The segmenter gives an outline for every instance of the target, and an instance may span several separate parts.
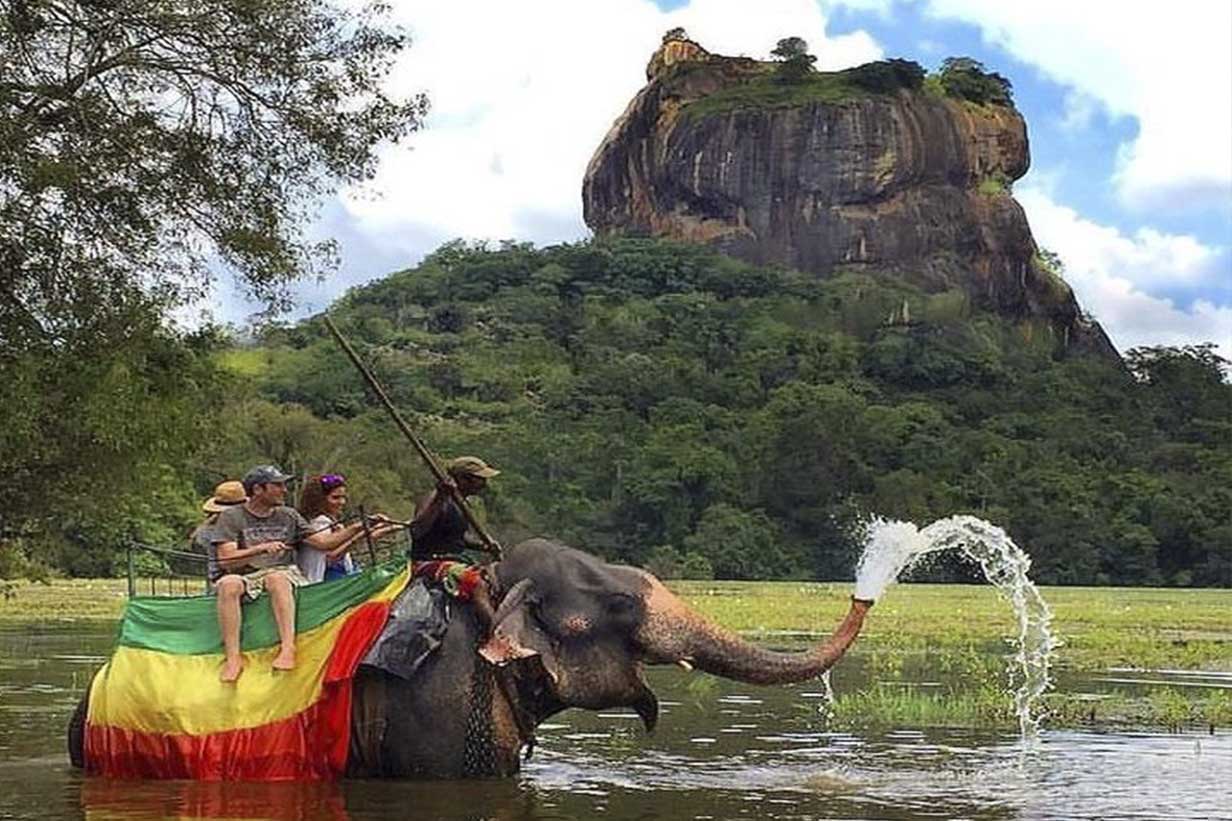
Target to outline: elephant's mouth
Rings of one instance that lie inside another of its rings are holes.
[[[632,703],[624,706],[632,707],[641,719],[647,733],[653,732],[657,724],[659,713],[659,705],[657,697],[643,681],[641,691]]]
[[[639,664],[634,666],[621,684],[607,687],[597,687],[585,683],[586,674],[570,675],[567,670],[561,670],[559,674],[549,669],[540,656],[534,655],[511,661],[502,667],[515,685],[520,709],[532,716],[539,723],[567,709],[577,708],[595,711],[617,708],[630,708],[639,716],[647,732],[653,732],[659,719],[659,701],[644,679]]]

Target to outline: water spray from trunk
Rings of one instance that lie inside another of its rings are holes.
[[[901,573],[918,563],[925,556],[949,549],[958,550],[981,566],[986,577],[1012,606],[1017,620],[1017,635],[1012,641],[1015,651],[1008,664],[1009,679],[1014,691],[1015,710],[1023,737],[1032,738],[1038,733],[1041,717],[1033,708],[1034,702],[1051,684],[1049,669],[1051,653],[1059,643],[1050,631],[1051,610],[1028,575],[1030,559],[1001,528],[973,516],[955,516],[932,523],[921,530],[911,523],[875,519],[869,527],[865,550],[857,567],[856,598],[878,600]]]

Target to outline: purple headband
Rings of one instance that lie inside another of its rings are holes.
[[[345,478],[339,474],[331,473],[320,476],[320,483],[324,491],[328,492],[346,484]]]

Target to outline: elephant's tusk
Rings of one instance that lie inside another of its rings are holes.
[[[692,664],[688,660],[681,658],[675,662],[680,668],[687,672],[692,672],[694,668]]]

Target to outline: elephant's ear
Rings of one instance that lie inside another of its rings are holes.
[[[558,662],[550,639],[538,624],[530,610],[537,602],[537,594],[531,579],[524,579],[515,584],[504,597],[495,614],[491,637],[478,651],[490,663],[503,665],[518,659],[538,657],[548,673],[554,680],[558,678],[557,668]]]

